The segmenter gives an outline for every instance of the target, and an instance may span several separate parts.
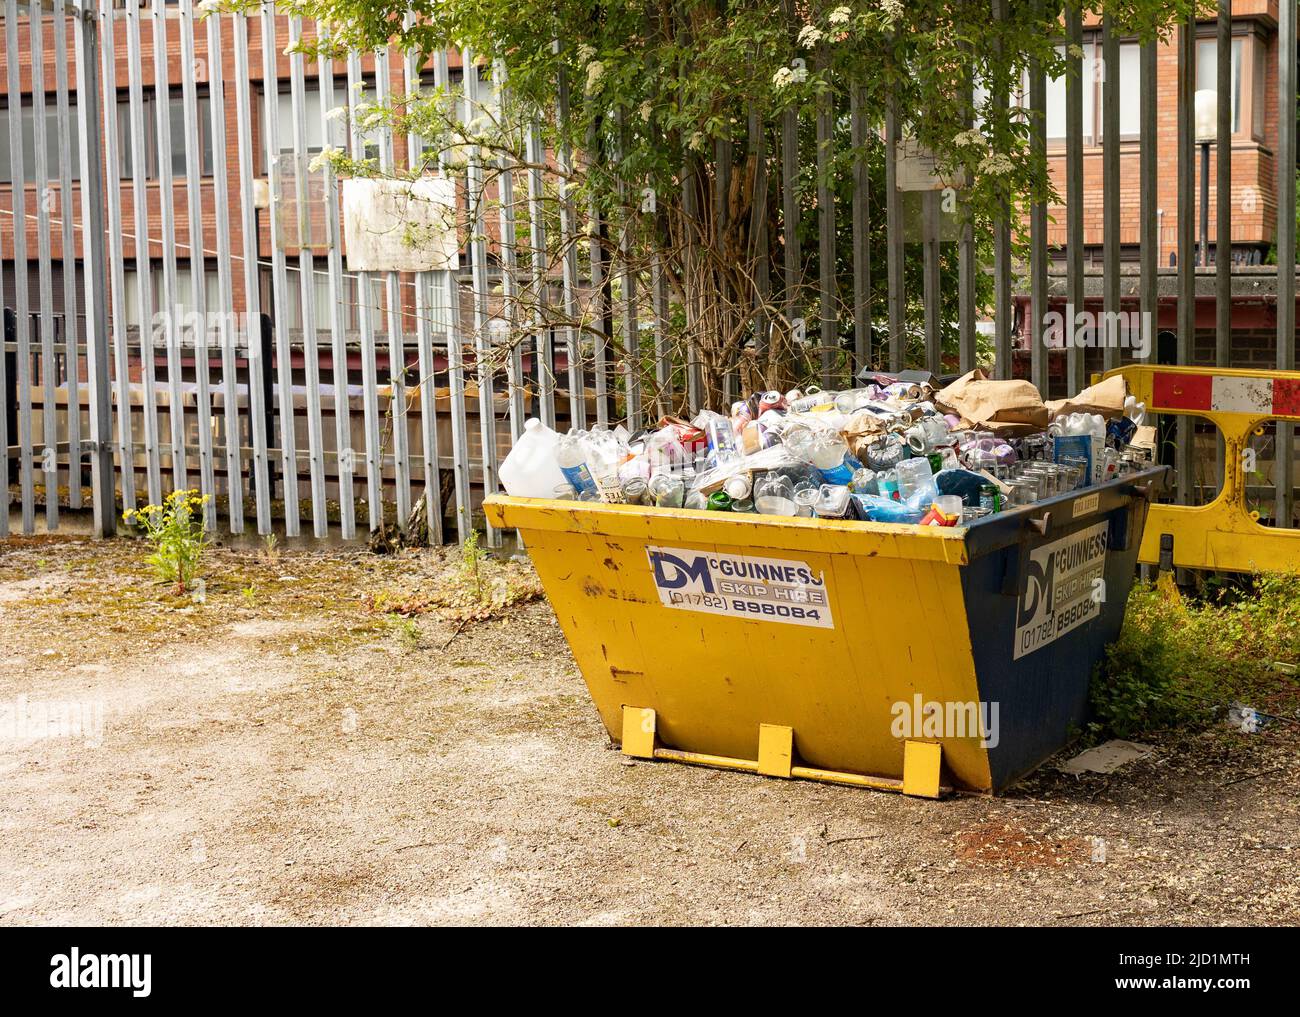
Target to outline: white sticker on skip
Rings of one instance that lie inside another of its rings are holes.
[[[1108,522],[1103,522],[1033,549],[1029,553],[1018,603],[1013,659],[1019,659],[1038,650],[1078,627],[1099,617],[1104,595],[1104,581],[1108,540]]]
[[[742,556],[673,548],[646,547],[654,582],[664,606],[743,619],[832,628],[833,622],[824,576],[803,561]]]
[[[1099,508],[1100,497],[1099,493],[1095,493],[1088,495],[1079,497],[1074,500],[1072,511],[1072,518],[1077,518],[1095,511]]]

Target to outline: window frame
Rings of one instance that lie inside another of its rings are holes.
[[[211,97],[205,86],[199,86],[196,95],[196,107],[200,149],[203,155],[199,175],[202,180],[212,180],[215,170],[215,154],[212,143],[211,112]],[[145,138],[145,156],[146,170],[144,178],[148,183],[160,180],[157,120],[157,93],[151,89],[142,96],[142,114],[146,123]],[[121,180],[125,182],[135,178],[132,170],[131,105],[129,95],[118,90],[115,107],[118,118],[118,172]],[[183,125],[183,92],[168,90],[168,111],[180,107]],[[179,168],[173,165],[172,172],[173,183],[185,181],[188,167],[183,165]],[[172,131],[173,143],[176,134]]]
[[[22,154],[27,186],[35,186],[35,104],[31,93],[23,93],[17,109],[23,121],[21,129],[23,149]],[[59,183],[61,162],[59,158],[58,113],[56,98],[53,93],[47,93],[45,106],[46,126],[46,162],[49,179],[52,184]],[[13,160],[10,139],[9,116],[14,107],[7,98],[0,105],[0,143],[4,147],[8,168],[0,179],[0,186],[13,186]],[[79,109],[76,92],[69,94],[69,115],[72,121],[69,140],[71,149],[70,180],[75,184],[80,182],[80,137],[75,125]],[[30,137],[31,149],[26,145]]]
[[[1232,134],[1233,143],[1252,142],[1265,143],[1264,119],[1266,111],[1267,50],[1261,28],[1251,20],[1234,19],[1232,35],[1233,42],[1241,40],[1242,44],[1239,116],[1241,125]],[[1085,152],[1102,150],[1104,140],[1102,129],[1103,111],[1102,106],[1103,84],[1094,69],[1104,66],[1101,62],[1101,32],[1097,30],[1084,31],[1082,44],[1086,52],[1091,54],[1094,70],[1092,86],[1094,90],[1092,125],[1085,123],[1085,136],[1083,144]],[[1197,44],[1207,41],[1217,42],[1217,29],[1213,22],[1199,24],[1197,32]],[[1066,150],[1066,137],[1047,138],[1047,148],[1049,156],[1059,156]],[[1120,145],[1140,142],[1140,133],[1120,133]],[[1137,38],[1118,38],[1119,46],[1137,44]]]

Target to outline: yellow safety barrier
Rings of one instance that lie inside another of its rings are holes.
[[[1123,376],[1131,394],[1146,405],[1147,414],[1195,415],[1212,421],[1222,433],[1225,448],[1223,484],[1217,498],[1203,506],[1152,504],[1138,559],[1147,564],[1244,572],[1265,571],[1300,571],[1300,531],[1264,526],[1245,503],[1246,490],[1244,456],[1252,437],[1269,420],[1300,422],[1300,372],[1150,365],[1130,365],[1106,373],[1103,377]],[[1294,454],[1289,448],[1278,454]]]

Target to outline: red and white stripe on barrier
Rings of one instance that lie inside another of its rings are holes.
[[[1153,375],[1153,411],[1163,409],[1284,416],[1300,416],[1300,379],[1280,379],[1226,375],[1190,374],[1157,371]]]

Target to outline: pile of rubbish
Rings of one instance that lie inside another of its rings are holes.
[[[690,420],[664,416],[655,427],[630,433],[622,426],[561,434],[532,419],[499,470],[500,480],[510,496],[733,512],[945,526],[972,525],[998,512],[1110,480],[1148,466],[1154,445],[1154,429],[1145,425],[1145,407],[1127,394],[1122,377],[1108,379],[1070,399],[1045,404],[1036,388],[1026,381],[992,381],[976,370],[937,390],[930,376],[921,372],[869,375],[858,388],[833,393],[815,389],[763,392],[733,403],[728,414],[703,409]]]

